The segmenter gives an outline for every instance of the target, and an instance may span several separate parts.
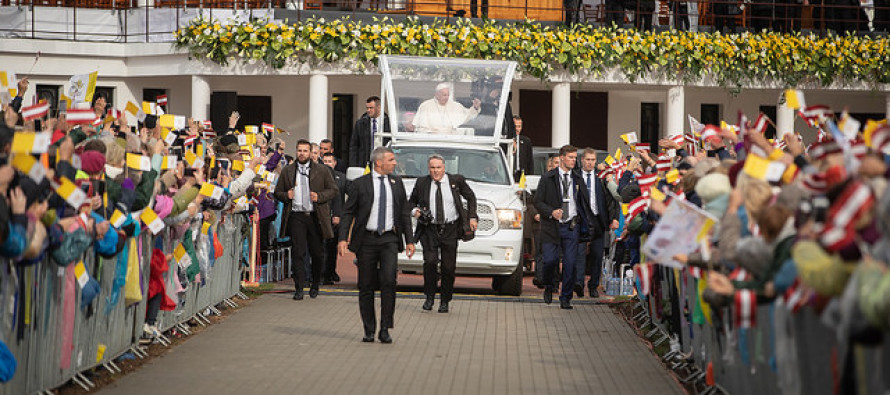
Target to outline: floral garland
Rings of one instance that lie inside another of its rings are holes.
[[[380,54],[516,60],[523,72],[545,80],[564,72],[595,78],[603,76],[607,71],[619,69],[630,82],[648,76],[692,83],[709,77],[722,86],[737,88],[765,81],[779,81],[786,86],[793,87],[805,84],[864,83],[873,88],[890,81],[890,39],[851,35],[784,34],[775,32],[730,34],[669,31],[657,32],[595,27],[581,24],[570,27],[553,27],[531,22],[499,24],[490,21],[477,25],[465,19],[452,23],[439,21],[427,24],[414,17],[398,23],[386,17],[370,24],[348,19],[328,21],[311,19],[292,24],[277,24],[263,19],[237,24],[222,24],[214,20],[196,18],[175,33],[175,48],[186,48],[193,57],[205,58],[224,66],[234,57],[264,62],[273,68],[281,68],[289,63],[340,62],[360,72],[375,64]]]

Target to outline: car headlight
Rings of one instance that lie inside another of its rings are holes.
[[[520,210],[510,209],[497,209],[497,216],[500,228],[505,229],[521,229],[522,225],[522,213]]]

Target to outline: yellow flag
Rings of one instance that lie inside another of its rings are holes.
[[[16,132],[14,134],[11,152],[16,153],[45,153],[50,143],[51,137],[49,132],[36,133],[32,132]]]
[[[126,107],[125,106],[125,111],[130,113],[134,115],[137,115],[139,111],[139,107],[134,103],[132,101],[128,101]]]
[[[670,184],[675,184],[679,179],[679,175],[680,177],[679,171],[675,168],[673,168],[665,174],[666,181]]]
[[[526,182],[527,184],[526,176],[524,171],[522,171],[518,185],[519,188],[524,189],[526,188]]]
[[[173,253],[174,258],[178,264],[182,267],[187,267],[190,263],[190,259],[183,245],[180,242],[174,250]]]
[[[785,92],[785,97],[786,105],[788,108],[796,110],[806,106],[804,96],[802,92],[798,90],[794,89],[787,89]]]
[[[371,172],[369,164],[368,166],[367,164],[363,173],[363,175],[369,174]]]
[[[658,189],[656,185],[653,185],[650,189],[650,198],[654,200],[660,201],[664,201],[666,199],[666,195],[660,190]]]
[[[46,168],[41,164],[32,156],[28,154],[15,154],[12,159],[12,165],[21,172],[26,174],[33,180],[38,183],[42,181],[46,174]]]
[[[68,96],[76,103],[84,102],[88,103],[91,102],[94,94],[96,85],[98,72],[96,71],[91,73],[74,75],[70,78],[69,83]]]
[[[235,160],[232,163],[232,169],[236,171],[240,171],[243,172],[245,168],[245,166],[243,161]]]
[[[615,159],[610,155],[606,157],[604,161],[605,163],[611,166]]]
[[[614,157],[615,159],[620,161],[622,158],[622,154],[620,146],[616,151],[614,155]]]
[[[222,196],[223,190],[222,188],[208,182],[205,182],[200,189],[199,194],[215,199],[219,199]]]
[[[149,228],[152,232],[152,234],[156,234],[162,230],[164,226],[164,223],[150,207],[145,207],[141,213],[140,218]]]
[[[151,171],[151,160],[149,157],[137,154],[127,153],[126,157],[127,161],[127,167],[138,170],[145,171]]]
[[[124,223],[126,220],[126,216],[120,211],[116,209],[115,210],[111,217],[110,222],[112,226],[116,228],[120,228]]]
[[[160,115],[158,119],[158,125],[170,129],[174,129],[175,116],[170,114],[163,114],[165,115]]]
[[[210,223],[206,222],[203,222],[202,225],[201,233],[205,235],[207,235],[210,227]]]
[[[781,179],[786,167],[783,163],[771,161],[767,159],[754,154],[750,154],[746,158],[743,170],[744,173],[750,176],[761,180],[765,180],[771,182]]]

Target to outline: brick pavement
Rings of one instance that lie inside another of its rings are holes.
[[[497,301],[475,298],[454,300],[451,314],[421,311],[422,298],[400,297],[397,301],[393,344],[361,343],[362,332],[356,296],[322,295],[316,300],[292,301],[289,294],[269,294],[125,377],[103,389],[100,394],[147,394],[170,393],[205,394],[234,393],[411,394],[653,394],[683,393],[679,386],[629,327],[606,306],[579,302],[573,311],[561,311],[556,304]]]

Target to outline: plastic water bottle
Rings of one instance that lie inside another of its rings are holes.
[[[634,282],[634,278],[633,271],[629,269],[625,271],[624,278],[623,276],[621,287],[621,295],[628,295],[628,296],[633,294]]]
[[[606,294],[610,296],[614,296],[619,294],[620,290],[620,281],[617,277],[613,277],[608,280],[608,285],[606,290]]]

